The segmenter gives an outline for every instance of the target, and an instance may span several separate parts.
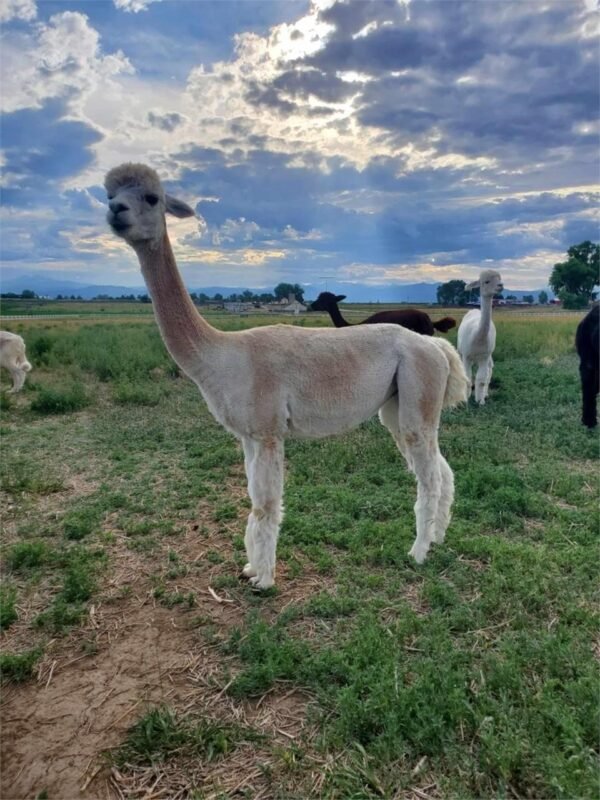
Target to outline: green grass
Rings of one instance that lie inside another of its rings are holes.
[[[209,762],[224,756],[233,750],[242,739],[257,740],[256,734],[238,725],[228,724],[196,715],[181,716],[166,706],[151,709],[130,728],[122,745],[112,753],[112,758],[119,767],[126,764],[141,765],[159,763],[175,757],[192,758],[196,761]]]
[[[18,616],[15,606],[17,592],[15,587],[3,582],[0,586],[0,630],[6,630],[11,624],[17,620]]]
[[[80,383],[73,383],[72,385],[61,388],[44,387],[40,389],[36,397],[31,401],[31,410],[42,414],[63,414],[83,409],[88,405],[90,401],[84,388]]]
[[[259,698],[273,688],[307,690],[315,700],[309,715],[319,733],[313,742],[296,741],[292,767],[277,800],[308,796],[313,756],[328,765],[322,796],[333,800],[400,796],[418,783],[411,770],[426,756],[427,778],[445,798],[589,798],[597,796],[597,628],[598,436],[579,425],[579,383],[573,339],[577,316],[527,320],[500,314],[490,403],[444,413],[439,445],[455,472],[456,497],[446,543],[434,547],[425,565],[417,566],[406,556],[414,537],[415,484],[387,432],[374,420],[337,439],[287,442],[286,512],[279,543],[279,591],[259,597],[237,581],[248,502],[239,490],[242,455],[233,438],[212,420],[193,384],[177,375],[152,324],[58,326],[28,325],[22,328],[34,366],[28,390],[2,410],[3,457],[0,469],[9,507],[4,555],[8,616],[33,592],[46,592],[46,606],[30,621],[32,641],[43,643],[81,621],[114,564],[110,546],[116,538],[146,559],[155,600],[198,629],[198,636],[223,651],[222,684],[236,703]],[[150,710],[126,738],[119,763],[146,764],[164,760],[223,757],[247,737],[211,720],[179,716],[172,708]],[[241,617],[235,630],[220,629],[193,607],[200,599],[180,585],[198,566],[177,554],[181,533],[193,526],[202,565],[214,571],[211,586],[235,598]],[[42,414],[33,406],[45,387],[59,389],[78,380],[90,401],[84,413]],[[306,597],[281,603],[280,591],[310,575]],[[206,525],[218,530],[230,549],[206,543]],[[227,327],[237,328],[255,321],[232,318]],[[28,651],[6,655],[28,662]]]
[[[35,649],[16,654],[12,653],[4,653],[0,654],[0,678],[2,682],[21,682],[31,677],[35,665],[41,656],[41,650]]]

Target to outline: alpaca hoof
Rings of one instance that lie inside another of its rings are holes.
[[[250,583],[253,589],[258,590],[265,590],[270,588],[274,585],[274,581],[270,577],[262,578],[262,580],[259,576],[255,576],[250,578]]]
[[[243,577],[247,578],[251,578],[256,576],[256,569],[255,571],[249,561],[243,568],[241,573]]]
[[[408,555],[414,559],[417,564],[421,564],[425,561],[427,554],[428,550],[428,546],[414,544],[410,551],[409,551]]]

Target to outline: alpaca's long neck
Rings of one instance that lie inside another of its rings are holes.
[[[328,311],[333,322],[336,328],[348,327],[352,325],[344,319],[338,307],[337,303],[334,303],[329,306]]]
[[[480,305],[480,317],[478,329],[478,336],[486,336],[490,329],[492,314],[492,305],[493,297],[489,295],[485,296],[481,296]]]
[[[167,232],[156,246],[145,243],[137,245],[135,249],[140,263],[142,273],[152,299],[154,312],[162,337],[171,356],[185,372],[197,374],[201,365],[202,354],[206,347],[221,334],[206,322],[198,312],[186,289],[178,270]]]

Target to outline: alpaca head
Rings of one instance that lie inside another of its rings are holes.
[[[335,295],[330,292],[322,292],[314,302],[310,306],[311,310],[318,311],[327,311],[345,299],[346,295]]]
[[[467,291],[475,288],[480,288],[480,295],[483,297],[492,297],[503,290],[503,285],[500,273],[494,270],[483,270],[480,274],[480,278],[464,286]]]
[[[107,220],[113,231],[132,245],[148,242],[153,243],[160,241],[166,231],[165,212],[170,213],[179,218],[194,216],[195,212],[186,204],[165,193],[157,173],[149,167],[142,164],[126,163],[110,170],[105,178],[105,187],[107,192],[109,209],[107,216]]]

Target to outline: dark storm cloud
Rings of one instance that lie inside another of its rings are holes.
[[[265,86],[256,82],[250,82],[244,98],[250,103],[257,106],[266,106],[274,110],[283,115],[287,115],[300,110],[297,104],[283,98],[278,90],[272,86]]]
[[[594,238],[594,222],[586,216],[575,226],[575,217],[594,208],[594,198],[582,193],[559,196],[549,193],[501,200],[483,199],[478,204],[468,200],[464,181],[469,175],[469,170],[432,170],[399,175],[400,159],[374,158],[362,172],[341,158],[329,159],[323,172],[321,161],[297,166],[297,154],[256,150],[245,154],[244,160],[208,157],[199,147],[178,155],[178,160],[187,164],[178,182],[188,193],[216,198],[218,202],[201,201],[197,209],[209,225],[209,235],[231,220],[257,224],[252,241],[299,251],[308,246],[314,254],[334,255],[343,263],[391,264],[403,259],[418,260],[441,251],[452,254],[463,262],[479,263],[486,258],[508,258],[519,252],[522,256],[540,249],[540,235],[525,225],[555,221],[552,244],[566,247],[570,244],[568,237],[576,230],[585,238]],[[377,210],[357,211],[362,195],[377,197]],[[240,242],[233,238],[219,244],[225,249],[238,247]],[[574,219],[567,230],[560,222],[564,219]],[[295,240],[288,235],[288,226],[298,234]],[[344,205],[344,197],[350,198],[350,208]],[[320,237],[309,238],[317,230]]]
[[[272,86],[276,91],[306,99],[311,95],[322,101],[332,103],[341,102],[356,92],[356,87],[334,76],[328,76],[322,71],[315,69],[305,69],[307,70],[287,71],[280,75],[273,81]]]
[[[38,202],[40,192],[50,193],[57,182],[79,173],[93,161],[93,155],[90,148],[103,137],[97,130],[83,123],[63,118],[65,106],[62,101],[50,100],[40,109],[26,109],[3,115],[2,124],[2,144],[5,160],[5,186],[3,190],[3,203],[12,206],[24,206]]]
[[[160,114],[150,111],[147,116],[148,121],[152,126],[168,132],[171,132],[183,123],[185,119],[181,114],[175,112]]]
[[[423,0],[411,1],[408,12],[406,6],[396,3],[367,3],[366,2],[337,3],[321,13],[322,20],[336,27],[325,47],[312,56],[305,59],[305,63],[327,70],[353,70],[373,75],[391,71],[426,67],[454,72],[468,68],[479,61],[485,53],[486,39],[492,32],[479,18],[479,24],[474,24],[474,4],[470,2],[427,2]],[[360,35],[369,24],[374,27]]]
[[[337,3],[320,13],[321,20],[335,26],[322,50],[296,63],[296,80],[291,69],[284,74],[288,95],[302,96],[300,91],[315,68],[321,97],[334,96],[339,86],[339,71],[352,70],[372,77],[361,89],[356,115],[361,124],[385,131],[389,144],[400,147],[409,142],[426,147],[434,136],[438,152],[497,157],[512,164],[528,162],[561,147],[584,147],[590,153],[596,142],[581,126],[596,121],[600,100],[596,40],[582,35],[584,4],[574,0],[558,1],[550,4],[513,2],[485,3],[414,0],[407,6],[389,2],[366,3],[358,2]],[[277,80],[261,91],[280,97]]]

